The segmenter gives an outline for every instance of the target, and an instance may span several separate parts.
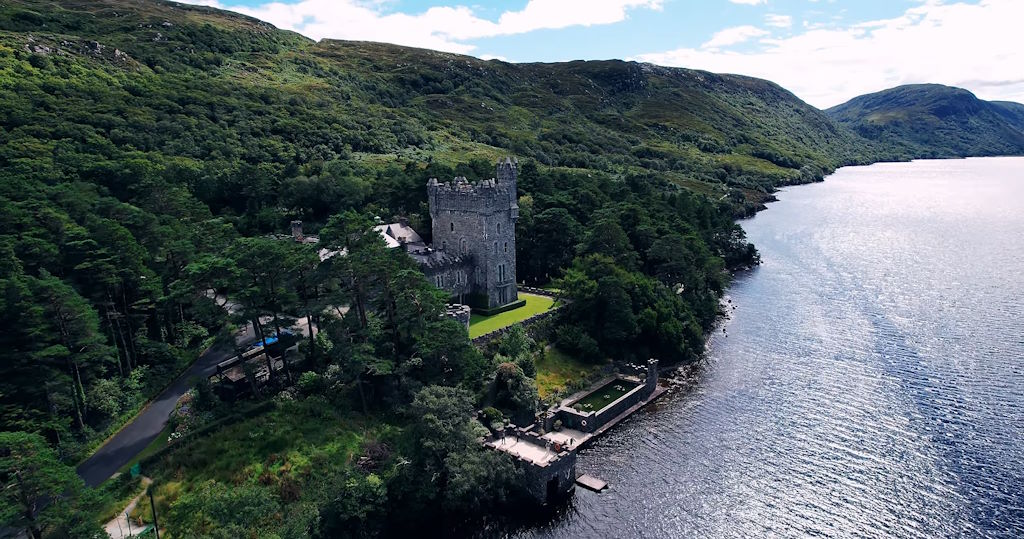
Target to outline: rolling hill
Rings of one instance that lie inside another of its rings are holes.
[[[159,1],[73,0],[69,1],[16,0],[0,3],[0,123],[6,132],[0,167],[17,173],[64,179],[82,177],[81,162],[105,162],[131,151],[161,164],[172,158],[201,177],[229,181],[246,165],[260,165],[285,178],[310,161],[355,160],[372,163],[441,161],[450,164],[511,153],[546,166],[611,172],[654,171],[685,187],[717,196],[735,192],[756,197],[778,185],[816,180],[840,165],[878,160],[885,153],[777,85],[765,80],[614,60],[516,64],[378,43],[310,40],[248,17],[218,10]],[[70,144],[83,157],[63,162],[53,150]]]
[[[1024,154],[1024,105],[1008,102],[989,102],[981,100],[967,90],[934,84],[902,86],[858,97],[826,111],[830,116],[863,136],[900,149],[908,156],[936,158]]]

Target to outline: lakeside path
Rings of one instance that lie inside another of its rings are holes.
[[[227,343],[219,343],[205,352],[133,419],[103,445],[91,456],[78,466],[77,472],[89,487],[94,487],[102,483],[149,445],[164,428],[175,405],[182,395],[191,388],[192,378],[209,376],[215,372],[217,364],[234,354],[234,347]],[[250,328],[242,338],[247,338],[251,332]]]

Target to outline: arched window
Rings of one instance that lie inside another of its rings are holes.
[[[497,250],[498,244],[496,240],[493,245],[494,251],[496,254],[497,252]]]
[[[504,252],[508,253],[508,244],[509,243],[505,242],[503,248],[504,246]]]
[[[468,245],[467,241],[464,237],[461,241],[461,252],[465,255],[468,251]]]
[[[496,230],[497,234],[500,234],[501,232],[501,224],[500,222],[496,224]]]
[[[454,222],[451,222],[450,225],[450,231],[454,232]]]
[[[446,250],[446,241],[443,240],[441,246],[441,250]]]

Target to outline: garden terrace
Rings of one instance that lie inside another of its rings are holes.
[[[523,306],[503,312],[489,316],[485,316],[474,313],[471,317],[469,331],[470,338],[475,339],[482,336],[487,335],[524,321],[558,307],[554,298],[535,294],[520,293],[519,298],[526,301]]]
[[[570,405],[575,409],[583,412],[595,411],[596,412],[601,410],[632,390],[641,385],[639,382],[634,381],[622,378],[617,378],[607,383]]]

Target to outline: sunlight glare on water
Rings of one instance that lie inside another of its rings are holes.
[[[589,473],[608,481],[612,489],[599,495],[579,488],[569,506],[549,522],[509,533],[518,537],[1024,537],[1024,158],[993,158],[876,165],[841,169],[823,183],[786,189],[769,209],[742,224],[763,255],[764,265],[737,278],[730,291],[732,317],[712,339],[706,360],[677,378],[677,387],[656,405],[618,426],[580,457],[577,473]]]

